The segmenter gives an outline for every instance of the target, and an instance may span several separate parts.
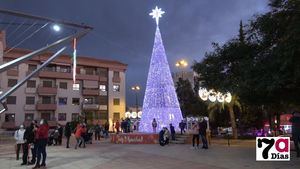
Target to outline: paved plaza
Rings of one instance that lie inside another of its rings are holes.
[[[95,142],[91,146],[89,143],[85,149],[81,148],[76,150],[73,148],[67,149],[63,146],[53,146],[47,147],[48,154],[47,161],[47,168],[56,169],[239,169],[243,168],[250,169],[286,169],[299,168],[300,164],[300,158],[295,158],[295,152],[292,152],[292,158],[290,162],[255,162],[255,151],[253,142],[242,141],[232,142],[232,146],[228,147],[225,140],[223,141],[213,141],[213,143],[208,150],[199,149],[199,150],[190,149],[190,145],[180,145],[172,144],[168,146],[162,147],[158,145],[130,145],[112,144],[107,141]],[[14,151],[13,144],[7,143],[2,143],[0,146],[0,169],[14,169],[31,168],[34,166],[20,166],[21,161],[16,161]]]

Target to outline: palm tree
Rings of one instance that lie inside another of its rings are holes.
[[[230,103],[225,102],[221,103],[217,102],[210,102],[208,105],[208,114],[209,118],[213,120],[215,115],[216,110],[217,111],[221,112],[219,111],[225,110],[225,108],[227,108],[229,113],[230,118],[230,122],[232,129],[233,134],[233,138],[236,139],[238,138],[238,135],[236,121],[234,110],[234,107],[237,107],[240,111],[241,109],[241,104],[240,104],[238,96],[234,95],[233,95]]]

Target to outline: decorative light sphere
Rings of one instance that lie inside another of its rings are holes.
[[[210,90],[209,91],[208,99],[212,102],[215,102],[217,98],[216,94],[217,96],[217,93],[213,90],[212,89]]]
[[[208,95],[209,95],[208,91],[204,88],[200,88],[199,90],[199,94],[200,98],[204,101],[208,100]]]
[[[230,103],[232,99],[232,96],[230,92],[227,92],[225,95],[225,101],[228,103]]]
[[[221,103],[224,102],[224,95],[220,92],[218,92],[217,95],[217,101]]]
[[[138,114],[138,118],[141,118],[142,116],[142,111],[139,111]]]
[[[59,25],[55,24],[52,26],[52,28],[55,32],[59,32],[61,29],[61,27]]]
[[[125,115],[126,118],[130,118],[131,117],[131,113],[130,112],[126,112]]]
[[[132,118],[137,118],[137,113],[136,112],[132,112],[131,115]]]

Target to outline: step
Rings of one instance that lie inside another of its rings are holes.
[[[171,140],[170,143],[175,144],[185,144],[185,141],[173,140]]]

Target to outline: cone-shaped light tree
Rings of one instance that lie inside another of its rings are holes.
[[[168,127],[172,123],[176,130],[180,130],[177,127],[183,118],[179,105],[173,81],[171,75],[170,70],[162,40],[159,28],[159,19],[164,12],[156,7],[150,14],[156,19],[156,24],[157,24],[154,43],[148,76],[145,94],[143,105],[143,113],[141,119],[139,130],[142,132],[152,132],[152,122],[155,117],[157,124],[157,128],[158,132],[163,127]]]

